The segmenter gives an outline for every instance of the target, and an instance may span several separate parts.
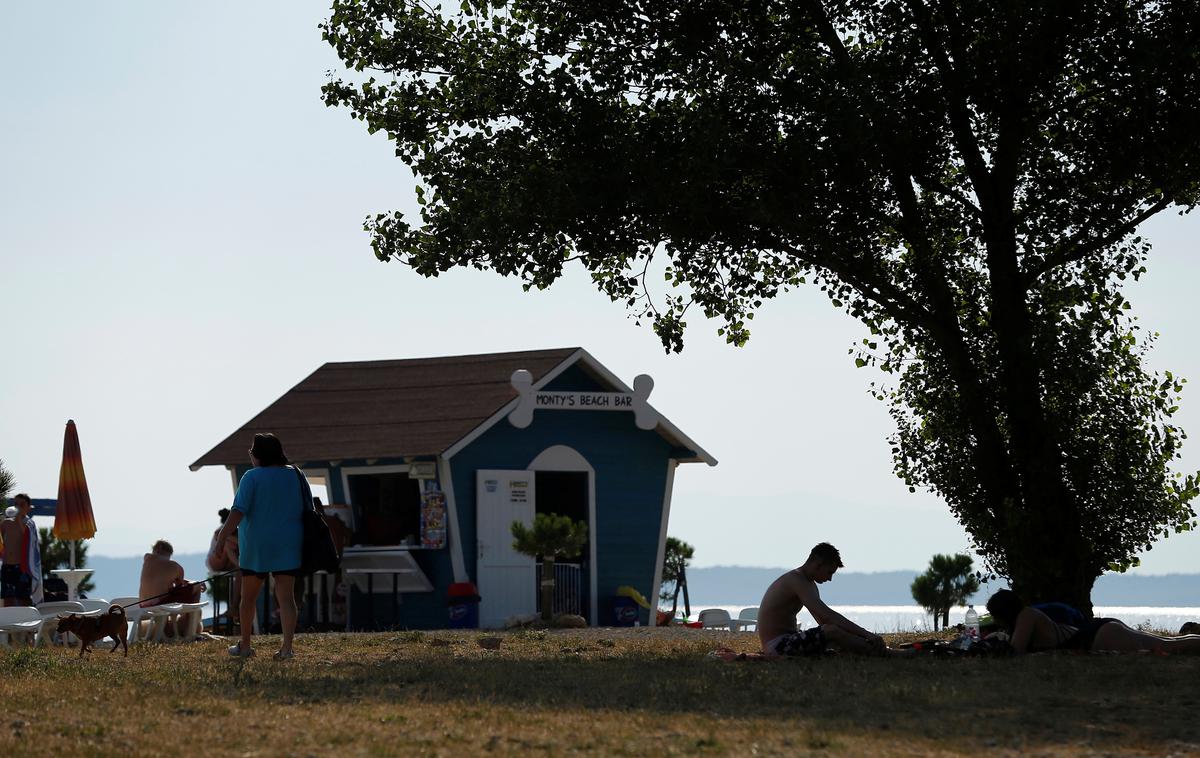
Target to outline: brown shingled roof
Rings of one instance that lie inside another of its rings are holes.
[[[326,363],[191,465],[193,469],[209,465],[241,464],[247,461],[247,450],[255,432],[273,432],[280,437],[290,458],[301,462],[439,454],[488,419],[516,395],[509,381],[514,370],[529,369],[535,382],[578,351],[578,347],[550,350],[422,359]]]

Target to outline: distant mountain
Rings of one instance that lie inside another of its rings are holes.
[[[1100,606],[1200,607],[1200,574],[1134,575],[1109,574],[1098,579],[1093,594],[1093,602]],[[716,567],[688,569],[689,592],[692,605],[756,605],[769,584],[788,568]],[[833,605],[909,605],[913,603],[909,587],[917,572],[909,570],[868,573],[838,572],[833,581],[822,587],[822,597]],[[95,597],[133,596],[137,593],[142,561],[141,555],[132,557],[89,556],[88,565],[94,569]],[[173,556],[183,566],[189,580],[206,577],[205,553],[190,553]],[[987,591],[972,599],[977,605],[986,601]]]
[[[1098,580],[1093,591],[1093,604],[1101,606],[1151,606],[1200,607],[1200,574],[1136,575],[1107,574]],[[788,568],[717,567],[688,569],[689,596],[693,605],[753,605],[758,603],[767,586]],[[822,596],[828,603],[840,605],[909,605],[913,603],[909,588],[917,571],[889,571],[870,573],[838,572],[833,580],[822,588]],[[987,592],[982,592],[971,600],[978,604],[986,602]]]
[[[131,557],[88,556],[88,568],[94,569],[92,576],[96,589],[89,593],[92,597],[108,599],[115,597],[134,596],[138,593],[143,556],[139,555]],[[187,579],[201,579],[208,575],[204,564],[206,553],[182,553],[174,555],[172,559],[183,565]]]

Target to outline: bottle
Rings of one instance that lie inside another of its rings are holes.
[[[979,617],[972,605],[969,605],[965,615],[965,627],[966,647],[980,640],[980,626]]]

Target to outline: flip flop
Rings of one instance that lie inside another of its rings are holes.
[[[281,650],[273,654],[273,660],[288,660],[294,658],[294,651],[289,651],[285,652]]]
[[[227,648],[227,652],[230,656],[246,658],[255,656],[255,652],[253,648],[249,648],[246,652],[242,652],[239,643]]]

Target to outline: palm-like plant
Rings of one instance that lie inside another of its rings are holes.
[[[537,513],[531,527],[525,526],[522,522],[514,521],[510,528],[514,539],[513,550],[542,560],[541,599],[542,619],[549,622],[553,617],[554,575],[554,564],[557,559],[579,555],[588,541],[588,530],[586,522],[573,520],[566,516],[550,513]]]
[[[963,554],[938,554],[933,557],[925,573],[915,578],[911,586],[911,590],[914,600],[933,616],[935,632],[938,628],[939,615],[944,629],[949,625],[949,611],[951,607],[962,604],[979,589],[979,579],[972,571],[973,567],[972,558]]]
[[[664,587],[669,584],[674,586],[669,589],[663,589],[660,596],[662,600],[671,599],[672,603],[670,617],[674,619],[677,608],[679,595],[683,591],[685,606],[685,615],[690,616],[690,601],[687,593],[686,568],[694,555],[694,547],[678,538],[668,537],[665,544],[662,580]]]
[[[0,460],[0,505],[5,504],[9,494],[15,487],[16,481],[13,475],[4,465],[3,460]]]

